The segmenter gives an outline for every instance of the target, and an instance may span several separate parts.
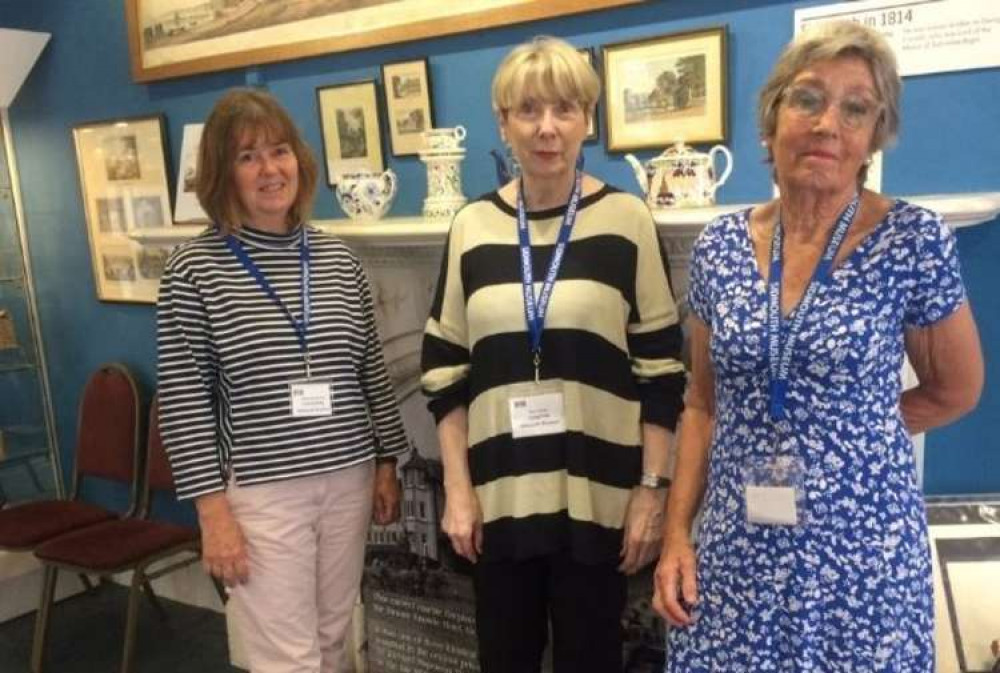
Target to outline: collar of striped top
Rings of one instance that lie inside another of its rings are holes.
[[[277,233],[256,229],[245,224],[239,229],[233,232],[240,242],[255,247],[276,250],[282,250],[292,248],[298,248],[301,240],[304,227],[300,224],[287,233]]]

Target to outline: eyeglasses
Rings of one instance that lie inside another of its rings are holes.
[[[528,98],[510,110],[514,117],[522,121],[531,122],[539,121],[544,116],[546,109],[550,110],[554,118],[558,120],[572,120],[584,114],[584,108],[576,101],[543,102],[539,100]]]
[[[816,118],[823,114],[833,101],[825,90],[816,86],[796,85],[788,88],[783,95],[783,99],[791,111],[804,118]],[[882,105],[862,95],[850,94],[836,100],[840,123],[847,129],[856,130],[866,126],[874,121],[882,111]]]

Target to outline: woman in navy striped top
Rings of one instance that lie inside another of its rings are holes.
[[[255,90],[232,90],[219,100],[206,123],[199,156],[197,198],[216,224],[172,252],[161,282],[158,316],[159,376],[161,426],[180,497],[194,499],[201,525],[205,568],[229,585],[253,671],[340,671],[344,637],[360,582],[366,531],[371,518],[382,525],[398,518],[400,494],[393,461],[408,446],[384,362],[368,283],[359,262],[343,243],[306,225],[316,181],[317,165],[290,118],[273,97]]]

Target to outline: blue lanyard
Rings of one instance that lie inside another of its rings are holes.
[[[859,207],[859,197],[855,196],[840,215],[821,258],[797,308],[783,344],[781,338],[781,294],[783,231],[780,214],[772,238],[768,287],[768,324],[769,411],[771,419],[776,422],[787,418],[785,408],[793,343],[801,329],[804,317],[809,311],[820,287],[828,282],[836,256]]]
[[[231,234],[224,239],[230,249],[250,275],[254,278],[259,286],[281,310],[294,329],[301,350],[305,360],[307,377],[310,375],[310,361],[307,341],[311,310],[310,291],[310,253],[308,231],[303,227],[301,232],[300,251],[302,306],[302,319],[297,321],[285,304],[277,294],[260,269],[249,256],[239,240]]]
[[[534,294],[530,236],[523,192],[523,179],[519,185],[517,196],[518,233],[520,253],[523,299],[527,328],[530,335],[536,383],[538,381],[541,359],[541,340],[546,316],[553,289],[575,221],[581,195],[582,175],[581,171],[576,171],[574,186],[559,232],[556,245],[537,302]]]

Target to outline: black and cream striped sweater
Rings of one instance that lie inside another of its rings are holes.
[[[542,378],[562,382],[567,426],[566,433],[513,440],[507,402],[512,386],[533,380],[533,368],[523,306],[515,211],[494,192],[463,208],[454,219],[424,340],[422,385],[438,421],[456,406],[468,407],[469,467],[484,515],[484,558],[523,558],[567,549],[582,562],[613,562],[619,557],[626,504],[642,470],[641,425],[645,421],[673,429],[681,409],[685,374],[680,358],[682,338],[659,239],[648,209],[637,198],[606,186],[584,198],[551,298],[542,341]],[[565,208],[530,214],[534,279],[544,279]]]
[[[170,255],[161,283],[158,307],[159,380],[161,433],[173,467],[178,497],[190,498],[224,489],[228,468],[240,484],[262,483],[327,472],[407,450],[406,437],[382,355],[369,285],[359,262],[341,241],[309,227],[312,314],[308,338],[313,377],[332,381],[333,416],[293,418],[290,408],[289,383],[306,378],[304,360],[294,329],[281,310],[254,280],[213,227],[181,245]],[[238,234],[241,243],[293,315],[300,319],[302,310],[299,247],[303,227],[290,234],[278,235],[245,228]]]

